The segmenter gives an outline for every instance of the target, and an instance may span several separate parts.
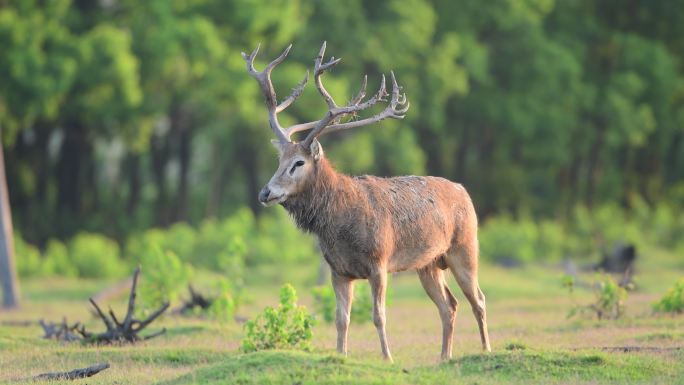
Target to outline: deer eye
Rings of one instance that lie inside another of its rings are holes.
[[[298,160],[298,161],[294,163],[294,164],[290,170],[290,175],[291,173],[292,175],[296,168],[301,166],[304,165],[305,162],[302,160]]]

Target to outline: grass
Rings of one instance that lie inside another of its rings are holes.
[[[164,326],[169,331],[161,337],[135,345],[113,346],[90,346],[42,340],[38,325],[22,326],[6,322],[39,319],[59,320],[62,316],[86,322],[89,329],[98,330],[102,328],[89,309],[87,298],[114,282],[59,280],[26,280],[21,283],[25,300],[22,309],[0,315],[0,383],[49,371],[68,370],[107,361],[112,367],[81,384],[207,384],[218,383],[253,384],[456,384],[669,384],[684,383],[684,351],[675,349],[684,346],[684,316],[653,315],[651,305],[683,272],[677,257],[664,252],[654,252],[655,257],[637,268],[638,291],[631,293],[626,303],[627,315],[621,320],[600,322],[586,318],[566,319],[567,312],[574,304],[591,301],[591,291],[578,288],[572,299],[560,284],[560,270],[552,267],[532,267],[510,270],[484,264],[481,269],[481,283],[487,296],[490,331],[494,353],[481,354],[477,327],[468,305],[452,280],[450,284],[460,303],[454,345],[454,360],[440,364],[441,325],[436,309],[424,293],[414,273],[399,274],[391,279],[393,297],[388,309],[388,335],[395,363],[389,364],[381,360],[375,329],[371,322],[351,324],[348,358],[334,354],[335,327],[321,321],[314,329],[314,352],[274,351],[240,354],[238,347],[243,334],[241,325],[168,315],[150,329],[150,333]],[[315,273],[304,271],[291,274],[274,266],[271,271],[264,266],[248,280],[249,302],[238,313],[249,318],[265,306],[276,304],[279,285],[290,276],[299,292],[300,302],[311,307],[310,289]],[[602,347],[639,346],[659,349],[636,351],[606,350]],[[124,297],[111,304],[117,310],[123,310]]]

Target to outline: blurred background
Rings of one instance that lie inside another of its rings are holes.
[[[412,104],[406,118],[324,137],[322,143],[332,164],[345,173],[383,175],[420,174],[442,176],[466,185],[481,218],[482,259],[506,264],[557,263],[565,259],[592,260],[619,243],[668,250],[669,255],[684,253],[684,45],[683,1],[594,0],[457,0],[347,1],[161,0],[0,0],[0,127],[19,276],[124,277],[153,244],[174,252],[182,263],[219,272],[270,265],[309,266],[314,276],[319,259],[314,241],[296,229],[282,208],[260,209],[256,195],[278,165],[262,97],[240,54],[261,43],[257,69],[293,42],[290,56],[272,75],[281,101],[311,67],[322,41],[328,41],[327,55],[344,59],[324,80],[339,104],[356,94],[363,74],[369,74],[369,89],[377,88],[381,74],[393,70]],[[281,120],[288,125],[321,118],[326,105],[311,84]]]

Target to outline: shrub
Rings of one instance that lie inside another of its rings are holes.
[[[76,235],[71,241],[68,248],[72,263],[77,270],[79,277],[92,278],[108,278],[124,276],[129,271],[128,267],[120,257],[119,247],[116,242],[102,235],[98,234],[84,232]]]
[[[481,228],[479,234],[480,243],[483,256],[493,261],[502,262],[508,260],[513,260],[524,263],[530,262],[536,259],[536,252],[535,247],[538,237],[537,228],[533,221],[525,220],[514,221],[510,216],[503,215],[489,219],[485,223]]]
[[[657,302],[653,306],[654,310],[658,312],[677,313],[684,313],[684,278],[682,278],[678,281],[677,281],[673,287],[669,289],[667,293]]]
[[[314,301],[314,306],[316,313],[318,313],[326,323],[331,323],[335,320],[336,304],[336,299],[333,288],[327,285],[323,286],[318,286],[313,288],[312,293]]]
[[[19,234],[15,232],[13,239],[17,272],[20,277],[25,277],[41,275],[42,271],[40,252],[36,247],[25,242]]]
[[[350,317],[352,322],[357,323],[363,323],[371,320],[372,308],[372,299],[368,285],[355,285],[354,298],[352,305],[352,309]],[[336,304],[336,300],[333,288],[329,286],[318,286],[313,289],[314,305],[317,313],[321,315],[323,319],[326,323],[331,323],[335,320]],[[390,296],[388,291],[387,295],[388,301]]]
[[[240,210],[235,214],[221,222],[214,219],[206,219],[196,230],[185,223],[176,223],[168,229],[151,229],[129,237],[126,246],[127,254],[137,256],[148,254],[155,247],[174,252],[181,260],[195,266],[229,274],[232,280],[242,276],[245,256],[248,248],[245,239],[246,234],[254,233],[253,218],[251,212]],[[244,224],[241,228],[240,223]]]
[[[69,253],[67,248],[61,241],[54,239],[49,239],[44,255],[44,270],[47,275],[52,275],[68,277],[77,277],[79,272],[76,267],[71,261],[69,257]]]
[[[305,307],[297,305],[297,297],[295,289],[291,285],[287,284],[280,289],[280,302],[277,308],[267,307],[253,320],[247,322],[245,326],[246,336],[242,341],[241,348],[244,352],[249,352],[268,349],[281,349],[292,348],[306,350],[310,350],[311,346],[313,319],[308,313]]]
[[[241,301],[240,290],[235,288],[227,279],[221,279],[217,285],[217,294],[207,311],[207,315],[213,319],[222,322],[228,322],[233,320],[235,312],[240,304]]]
[[[187,286],[191,272],[190,266],[180,260],[180,258],[172,251],[163,251],[158,246],[154,246],[152,250],[140,256],[141,267],[140,298],[143,311],[160,307],[165,302],[172,302],[176,300],[181,290]]]
[[[598,320],[607,319],[618,319],[624,314],[625,302],[627,298],[627,290],[616,283],[613,278],[607,275],[601,275],[599,279],[593,285],[594,302],[587,305],[576,306],[569,312],[568,317],[571,317],[579,313],[588,313],[597,317]],[[570,289],[571,293],[574,286],[574,281],[564,278],[563,284]]]
[[[260,217],[253,235],[248,241],[249,251],[246,261],[247,265],[256,265],[268,263],[285,263],[317,261],[320,257],[313,237],[301,231],[297,228],[284,209],[279,207]]]

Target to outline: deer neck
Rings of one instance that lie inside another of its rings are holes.
[[[340,214],[347,208],[347,202],[354,202],[353,197],[357,194],[352,178],[338,172],[331,166],[327,159],[323,157],[316,166],[315,174],[311,180],[299,194],[291,197],[282,204],[294,219],[299,229],[322,236],[329,230],[331,219]]]

